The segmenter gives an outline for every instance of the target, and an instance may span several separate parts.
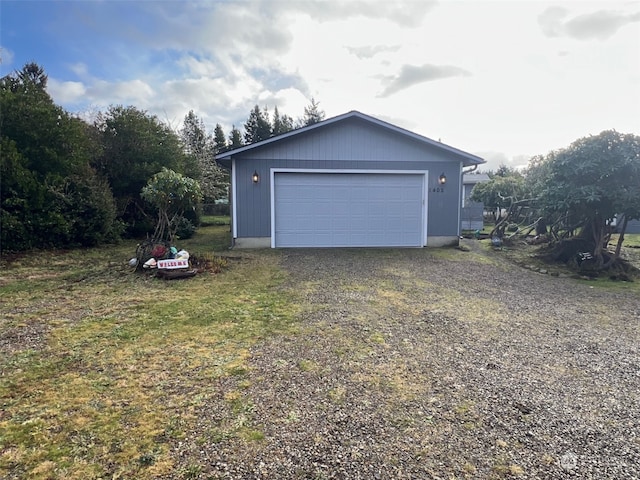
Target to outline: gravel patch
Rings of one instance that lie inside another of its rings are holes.
[[[496,261],[478,252],[455,252],[448,258],[427,249],[403,250],[283,250],[282,266],[291,273],[287,288],[295,292],[304,308],[298,334],[275,336],[252,348],[248,372],[222,380],[198,415],[198,425],[174,451],[189,478],[280,479],[440,479],[463,478],[592,479],[640,479],[640,299],[637,294],[594,288],[569,278],[554,277]],[[242,421],[248,435],[215,436],[211,426]],[[231,393],[239,401],[229,403]]]

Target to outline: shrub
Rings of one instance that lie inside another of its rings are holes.
[[[182,239],[182,240],[191,238],[195,234],[196,228],[194,224],[188,219],[184,217],[179,217],[176,222],[175,231],[177,238]]]

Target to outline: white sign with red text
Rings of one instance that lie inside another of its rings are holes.
[[[164,260],[159,260],[157,263],[157,269],[172,269],[189,268],[189,259],[166,259]]]

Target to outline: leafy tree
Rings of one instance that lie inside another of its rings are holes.
[[[227,148],[227,142],[224,131],[221,125],[217,123],[214,130],[214,151],[216,154],[225,151]]]
[[[186,174],[196,175],[197,172],[185,154],[180,138],[171,128],[163,123],[156,117],[134,107],[112,106],[106,113],[99,116],[96,123],[102,148],[101,154],[94,162],[95,169],[108,180],[115,198],[119,217],[126,225],[128,235],[138,235],[146,232],[152,228],[152,221],[144,202],[140,196],[140,192],[150,178],[164,167]]]
[[[301,127],[308,126],[323,121],[325,118],[325,112],[319,108],[319,103],[312,96],[310,104],[304,109],[304,115],[300,122]]]
[[[27,168],[27,161],[19,152],[14,141],[2,136],[1,143],[0,170],[0,245],[6,250],[22,250],[41,245],[43,238],[37,230],[41,222],[41,217],[46,214],[46,201],[47,193],[32,171]]]
[[[495,177],[493,176],[502,177],[507,177],[517,175],[517,170],[510,168],[507,166],[503,164],[501,164],[497,170],[490,176]]]
[[[230,149],[234,149],[242,147],[244,144],[241,132],[233,125],[229,136],[229,140],[227,148]]]
[[[552,152],[536,161],[530,170],[532,188],[539,194],[539,205],[546,212],[554,217],[565,230],[565,237],[572,232],[578,232],[577,242],[571,242],[574,247],[593,254],[595,269],[609,268],[617,258],[617,254],[612,256],[605,255],[611,231],[609,224],[616,214],[624,213],[629,218],[640,218],[640,136],[624,134],[611,130],[577,140],[567,148]],[[569,256],[566,243],[560,242],[558,253],[565,259]]]
[[[503,212],[510,207],[513,203],[523,199],[525,193],[523,176],[516,171],[502,171],[500,176],[496,174],[487,182],[481,182],[476,184],[472,191],[470,199],[476,202],[482,202],[487,210],[491,211],[496,225],[503,219]]]
[[[188,157],[192,158],[197,167],[197,175],[192,175],[200,182],[205,202],[212,202],[226,195],[228,190],[228,174],[214,162],[215,146],[215,142],[213,137],[206,133],[204,122],[195,115],[191,110],[185,117],[182,130],[180,132],[185,151]]]
[[[245,134],[244,135],[245,144],[251,144],[268,139],[272,134],[272,127],[269,118],[268,112],[266,108],[262,112],[257,104],[255,105],[244,125]]]
[[[119,238],[123,227],[121,223],[116,221],[116,206],[107,181],[101,177],[88,164],[68,178],[55,192],[57,199],[64,207],[60,212],[71,222],[68,234],[68,245],[93,246]]]
[[[161,171],[151,178],[141,192],[141,197],[157,210],[157,221],[153,237],[155,241],[167,240],[172,243],[176,236],[176,232],[186,211],[195,210],[202,196],[202,192],[197,181],[191,178],[182,175],[172,170],[163,167]]]
[[[87,245],[112,240],[118,236],[118,224],[115,219],[112,195],[107,185],[100,181],[95,171],[87,166],[97,149],[88,125],[56,105],[46,91],[47,77],[43,69],[36,64],[29,63],[22,70],[0,79],[0,98],[2,149],[0,172],[2,231],[2,244],[7,248],[15,250],[37,247]],[[100,219],[94,223],[91,218]]]
[[[272,135],[274,136],[282,134],[290,131],[294,129],[293,123],[293,119],[289,116],[285,114],[281,116],[279,113],[277,106],[274,109],[272,125]]]

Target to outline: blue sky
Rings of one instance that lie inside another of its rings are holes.
[[[117,104],[132,105],[150,112],[178,128],[187,111],[194,110],[211,130],[219,122],[228,134],[232,124],[241,127],[255,103],[298,118],[313,96],[330,117],[355,109],[488,159],[490,167],[524,165],[531,156],[566,146],[578,138],[608,129],[640,134],[640,2],[634,1],[436,1],[348,0],[162,1],[146,0],[23,1],[3,0],[0,4],[0,73],[4,75],[33,60],[44,67],[49,76],[49,93],[63,108],[88,116]]]

